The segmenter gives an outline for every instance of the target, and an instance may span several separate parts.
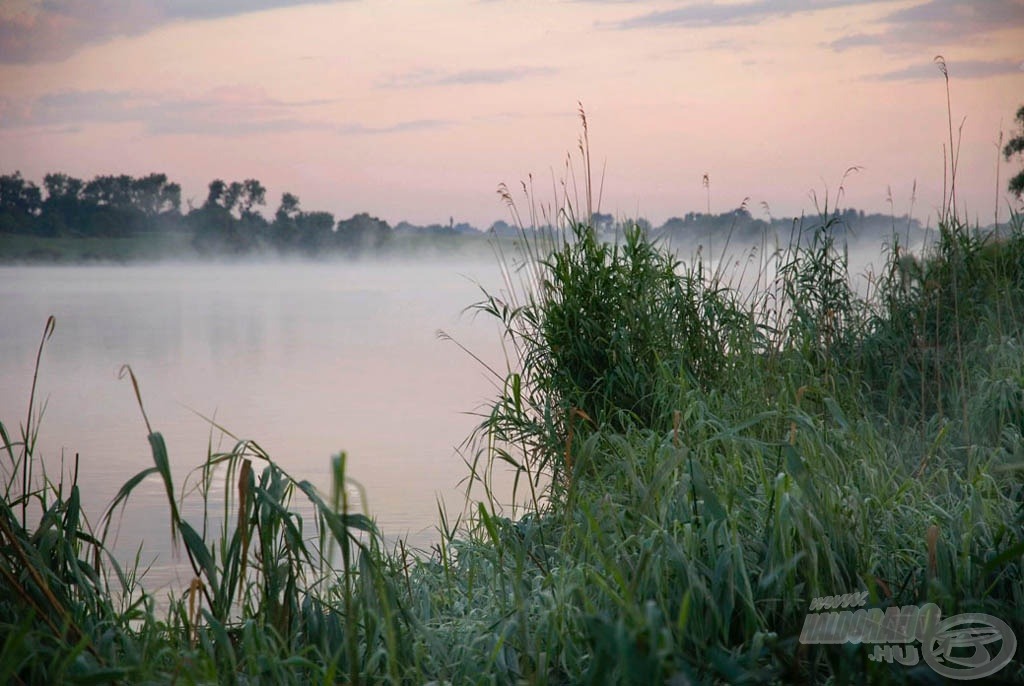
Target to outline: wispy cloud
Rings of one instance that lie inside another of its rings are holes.
[[[1024,27],[1024,0],[986,0],[975,2],[966,2],[962,0],[928,0],[887,14],[876,22],[880,30],[874,33],[856,33],[844,36],[830,43],[829,47],[839,51],[868,46],[876,46],[896,52],[911,45],[915,50],[922,45],[936,46],[953,41],[959,41],[1010,27]]]
[[[507,68],[462,70],[453,72],[437,70],[419,70],[398,75],[380,83],[380,87],[397,89],[466,85],[493,84],[502,84],[540,76],[546,76],[558,73],[555,68],[520,66]]]
[[[414,120],[402,121],[388,125],[370,126],[358,123],[344,125],[336,129],[337,133],[348,135],[371,135],[388,134],[448,128],[456,124],[455,120],[429,119],[418,119]]]
[[[668,27],[707,27],[727,25],[753,25],[779,18],[783,18],[796,14],[821,11],[850,5],[867,4],[871,0],[754,0],[749,2],[723,4],[714,2],[700,2],[677,8],[646,13],[625,20],[614,25],[614,28],[629,29]]]
[[[0,130],[41,129],[51,132],[68,132],[68,126],[80,130],[91,125],[116,124],[136,124],[150,135],[186,135],[232,137],[264,133],[287,133],[301,131],[319,131],[335,135],[382,135],[444,128],[458,125],[457,121],[440,119],[415,119],[380,124],[350,123],[339,125],[328,116],[316,117],[315,108],[337,102],[333,100],[316,99],[296,101],[285,101],[268,97],[262,90],[245,87],[222,87],[199,96],[178,98],[164,94],[136,91],[72,90],[46,94],[26,103],[0,95]]]
[[[329,131],[335,128],[328,123],[287,118],[277,118],[257,120],[244,120],[228,121],[213,119],[175,118],[165,118],[151,122],[147,127],[147,131],[154,135],[186,135],[228,137],[246,136],[256,134],[287,133],[299,131]]]
[[[911,6],[890,14],[884,22],[910,24],[938,29],[978,32],[992,30],[1020,24],[1024,21],[1024,0],[984,0],[984,2],[965,2],[961,0],[930,0],[921,4]]]
[[[892,41],[892,35],[887,33],[871,34],[856,33],[844,36],[828,44],[833,50],[840,51],[862,47],[875,46],[882,46]]]
[[[319,99],[287,101],[268,97],[261,89],[241,86],[223,86],[199,95],[176,97],[171,94],[129,90],[67,90],[44,94],[28,102],[9,101],[7,108],[0,110],[0,127],[6,128],[71,124],[137,122],[153,130],[161,129],[163,122],[184,118],[250,122],[278,120],[293,116],[293,112],[329,103],[333,100]]]
[[[960,79],[978,79],[1011,74],[1024,75],[1024,61],[1018,60],[996,60],[990,61],[973,60],[969,61],[947,63],[947,68],[950,77]],[[934,62],[913,64],[902,69],[892,71],[867,78],[871,80],[892,81],[921,80],[925,79],[934,80],[940,78],[940,71]]]
[[[338,2],[343,0],[134,0],[130,2],[118,0],[14,0],[0,6],[0,63],[27,63],[62,60],[74,54],[84,46],[101,43],[116,37],[138,35],[170,22],[212,19],[298,5]]]

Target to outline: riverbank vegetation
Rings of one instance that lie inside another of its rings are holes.
[[[0,681],[6,683],[795,683],[940,683],[915,642],[914,665],[874,660],[868,644],[808,645],[799,638],[814,598],[865,592],[869,608],[937,604],[945,616],[975,611],[999,618],[1024,640],[1024,221],[1018,213],[995,232],[979,231],[945,206],[935,240],[911,254],[904,226],[890,234],[886,263],[865,291],[853,288],[845,247],[845,214],[825,206],[817,219],[792,222],[786,241],[765,240],[735,263],[726,239],[719,255],[682,264],[665,240],[634,224],[614,243],[600,239],[589,197],[551,213],[550,231],[521,231],[518,252],[502,253],[505,288],[485,295],[475,309],[501,323],[509,353],[507,368],[491,370],[500,389],[466,447],[472,479],[466,511],[454,516],[441,509],[437,543],[427,552],[387,546],[371,520],[350,507],[345,454],[333,458],[334,489],[327,494],[284,472],[256,442],[239,439],[230,451],[206,455],[187,486],[173,481],[167,444],[145,414],[145,397],[127,368],[149,437],[153,464],[128,480],[99,520],[81,511],[76,464],[44,468],[36,450],[40,413],[33,386],[23,424],[1,423],[3,493],[0,515]],[[192,566],[192,581],[165,602],[147,591],[143,570],[110,555],[106,542],[123,505],[145,480],[155,480],[167,494],[168,532]],[[514,470],[516,507],[500,500],[491,486],[494,469]],[[1024,667],[1016,655],[997,677],[1022,683]],[[38,350],[56,330],[51,318]]]
[[[209,455],[196,472],[204,518],[187,519],[162,436],[147,424],[154,464],[129,480],[99,521],[89,521],[81,509],[74,464],[44,475],[35,452],[39,409],[32,405],[21,427],[3,423],[4,491],[1,514],[0,680],[5,682],[346,683],[627,683],[927,681],[936,675],[922,662],[912,667],[871,661],[867,645],[803,645],[797,640],[813,598],[866,590],[871,607],[938,604],[946,616],[975,610],[1001,618],[1024,637],[1024,453],[1024,225],[1016,215],[999,236],[979,235],[950,215],[927,255],[908,256],[895,236],[887,265],[865,300],[851,289],[833,213],[794,229],[789,244],[754,256],[750,288],[698,263],[685,264],[637,228],[618,245],[598,241],[590,226],[569,221],[563,233],[532,237],[527,254],[507,257],[508,287],[477,306],[501,322],[513,352],[498,395],[473,440],[474,503],[462,517],[442,517],[438,543],[430,552],[385,547],[371,520],[347,507],[344,455],[334,458],[336,489],[327,495],[285,473],[256,443],[240,440],[230,452]],[[194,580],[165,604],[145,591],[145,575],[106,552],[107,533],[122,504],[145,478],[164,483],[170,532],[193,567]],[[488,487],[491,468],[516,469],[519,510],[498,502]],[[289,507],[299,497],[312,503],[312,522]],[[1021,679],[1021,662],[1014,661],[1000,675]]]

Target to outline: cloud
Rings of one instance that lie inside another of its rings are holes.
[[[383,88],[416,88],[465,85],[500,84],[523,80],[528,78],[556,74],[557,70],[553,68],[521,66],[517,67],[490,69],[474,69],[450,72],[429,69],[409,72],[395,76],[379,84]]]
[[[990,61],[973,60],[969,61],[947,63],[948,72],[951,79],[976,79],[1013,74],[1024,74],[1024,61],[1014,60],[996,60]],[[926,79],[935,80],[942,77],[937,65],[932,61],[925,63],[913,64],[905,68],[870,77],[871,80],[890,81],[921,80]]]
[[[213,90],[201,96],[177,98],[164,94],[136,91],[72,90],[46,94],[26,103],[0,95],[0,130],[43,129],[49,132],[67,132],[69,127],[81,128],[89,125],[118,124],[135,124],[151,135],[243,136],[260,133],[287,133],[299,131],[318,131],[338,135],[383,135],[445,128],[458,124],[455,120],[423,119],[400,121],[384,125],[369,125],[358,123],[339,125],[328,118],[302,116],[308,110],[338,101],[318,99],[295,101],[284,101],[268,97],[261,89],[238,86],[228,86]]]
[[[284,101],[268,97],[261,89],[235,86],[217,88],[199,97],[180,97],[139,91],[71,90],[45,94],[29,102],[0,98],[0,129],[11,129],[41,127],[49,128],[73,125],[122,123],[137,123],[152,135],[172,134],[243,135],[258,132],[291,131],[307,129],[333,129],[332,124],[296,116],[304,110],[334,102],[329,100]]]
[[[883,34],[861,34],[859,33],[846,36],[829,43],[829,47],[838,52],[853,48],[884,45],[891,40],[890,36]]]
[[[313,130],[330,131],[333,127],[329,124],[322,122],[285,118],[258,120],[237,120],[233,121],[175,118],[163,118],[150,123],[147,129],[149,133],[156,135],[191,135],[225,137],[233,137],[264,133],[284,133]]]
[[[974,33],[1004,28],[1008,25],[1018,25],[1024,22],[1024,0],[986,0],[982,2],[965,2],[961,0],[929,0],[928,2],[908,7],[890,14],[883,22],[908,24],[942,30]]]
[[[867,4],[871,0],[754,0],[748,2],[723,4],[712,2],[701,2],[674,9],[651,12],[627,19],[615,25],[616,28],[627,29],[670,27],[709,27],[727,25],[753,25],[774,19],[787,17],[794,14],[814,12],[852,5]]]
[[[349,124],[336,128],[337,132],[344,135],[372,135],[398,133],[447,128],[456,124],[454,120],[420,119],[399,122],[384,126],[367,126],[363,124]]]
[[[832,49],[838,51],[867,46],[877,46],[890,50],[923,45],[936,46],[953,41],[961,42],[965,39],[1004,29],[1024,25],[1024,0],[985,0],[981,2],[965,2],[961,0],[928,0],[890,13],[875,22],[883,27],[879,33],[857,33],[842,37],[829,44]]]
[[[723,52],[733,55],[752,53],[759,47],[756,42],[749,40],[728,39],[724,38],[715,40],[690,40],[670,48],[651,51],[646,53],[646,58],[655,61],[672,60],[681,56],[704,55],[713,52]]]
[[[104,42],[120,36],[138,35],[165,24],[177,21],[205,20],[292,6],[337,2],[342,0],[34,0],[11,0],[0,8],[0,63],[31,63],[66,59],[85,46]]]
[[[333,123],[292,118],[276,118],[253,120],[228,120],[212,119],[169,118],[156,121],[149,128],[150,132],[157,135],[178,135],[183,134],[215,136],[219,137],[269,133],[287,133],[299,131],[322,131],[326,133],[347,136],[372,136],[442,129],[453,126],[457,123],[453,120],[427,119],[406,120],[384,125],[368,125],[361,123],[350,123],[339,126]]]

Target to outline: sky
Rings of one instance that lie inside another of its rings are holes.
[[[184,199],[202,204],[209,181],[257,178],[269,189],[264,215],[271,216],[286,190],[299,196],[303,210],[328,210],[340,219],[365,211],[393,223],[470,222],[482,228],[511,216],[497,189],[507,183],[521,212],[557,205],[566,188],[579,208],[586,176],[580,153],[580,106],[586,113],[595,208],[621,218],[646,217],[656,225],[690,211],[724,212],[745,203],[755,216],[813,214],[825,203],[934,221],[949,183],[946,154],[957,147],[957,208],[982,224],[1007,211],[1006,180],[1022,166],[999,156],[999,138],[1019,132],[1013,116],[1024,103],[1024,0],[741,0],[577,1],[471,0],[0,0],[0,174],[18,171],[41,186],[43,174],[59,171],[78,176],[162,172],[182,185]],[[940,54],[947,64],[950,112],[945,81],[934,58]]]

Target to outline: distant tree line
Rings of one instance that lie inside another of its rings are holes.
[[[111,176],[98,176],[87,182],[62,173],[53,173],[45,175],[42,189],[16,173],[0,176],[0,232],[33,234],[43,236],[70,236],[123,237],[142,232],[169,228],[180,219],[181,190],[178,184],[169,182],[165,174],[152,174],[137,179],[127,175]]]
[[[394,227],[364,212],[339,221],[330,212],[302,210],[298,196],[285,191],[272,217],[266,218],[259,209],[266,207],[266,188],[256,179],[227,182],[218,178],[209,183],[207,195],[201,205],[182,210],[181,187],[158,172],[141,177],[101,175],[87,181],[61,173],[46,174],[41,188],[16,172],[0,176],[0,232],[48,237],[124,238],[164,232],[178,232],[187,236],[196,253],[214,255],[242,255],[266,252],[302,255],[331,253],[358,254],[379,251],[395,241],[411,237],[441,239],[488,235],[511,238],[521,230],[505,221],[495,221],[485,232],[450,218],[448,223],[422,226],[401,222]],[[710,235],[732,234],[739,243],[759,240],[766,232],[784,235],[794,226],[794,218],[756,218],[743,206],[720,214],[690,212],[654,228],[646,218],[616,219],[612,214],[596,213],[590,218],[593,228],[610,240],[635,223],[646,231],[677,240],[701,240]],[[829,215],[836,231],[876,235],[896,228],[921,227],[911,220],[847,209]]]
[[[302,210],[298,196],[286,191],[270,221],[257,209],[266,205],[266,189],[257,179],[229,182],[218,179],[210,182],[205,202],[182,213],[180,185],[170,182],[165,174],[152,174],[137,178],[128,175],[98,176],[88,182],[59,172],[45,175],[42,189],[17,172],[0,176],[0,232],[51,237],[94,238],[125,238],[157,232],[177,231],[191,234],[194,248],[204,254],[246,254],[265,250],[308,255],[330,252],[357,253],[380,248],[392,238],[393,231],[387,223],[364,212],[338,222],[330,212]]]
[[[875,238],[888,236],[895,230],[904,233],[908,228],[915,233],[923,229],[919,221],[906,216],[898,217],[849,208],[833,210],[825,216],[813,215],[802,221],[799,217],[773,217],[767,214],[764,219],[754,217],[744,205],[733,210],[717,214],[690,212],[681,217],[672,217],[661,226],[652,230],[649,224],[644,228],[674,239],[699,238],[709,235],[731,235],[738,244],[758,241],[761,236],[775,234],[785,239],[794,229],[813,227],[828,223],[830,231],[835,235],[855,239],[861,237]]]

